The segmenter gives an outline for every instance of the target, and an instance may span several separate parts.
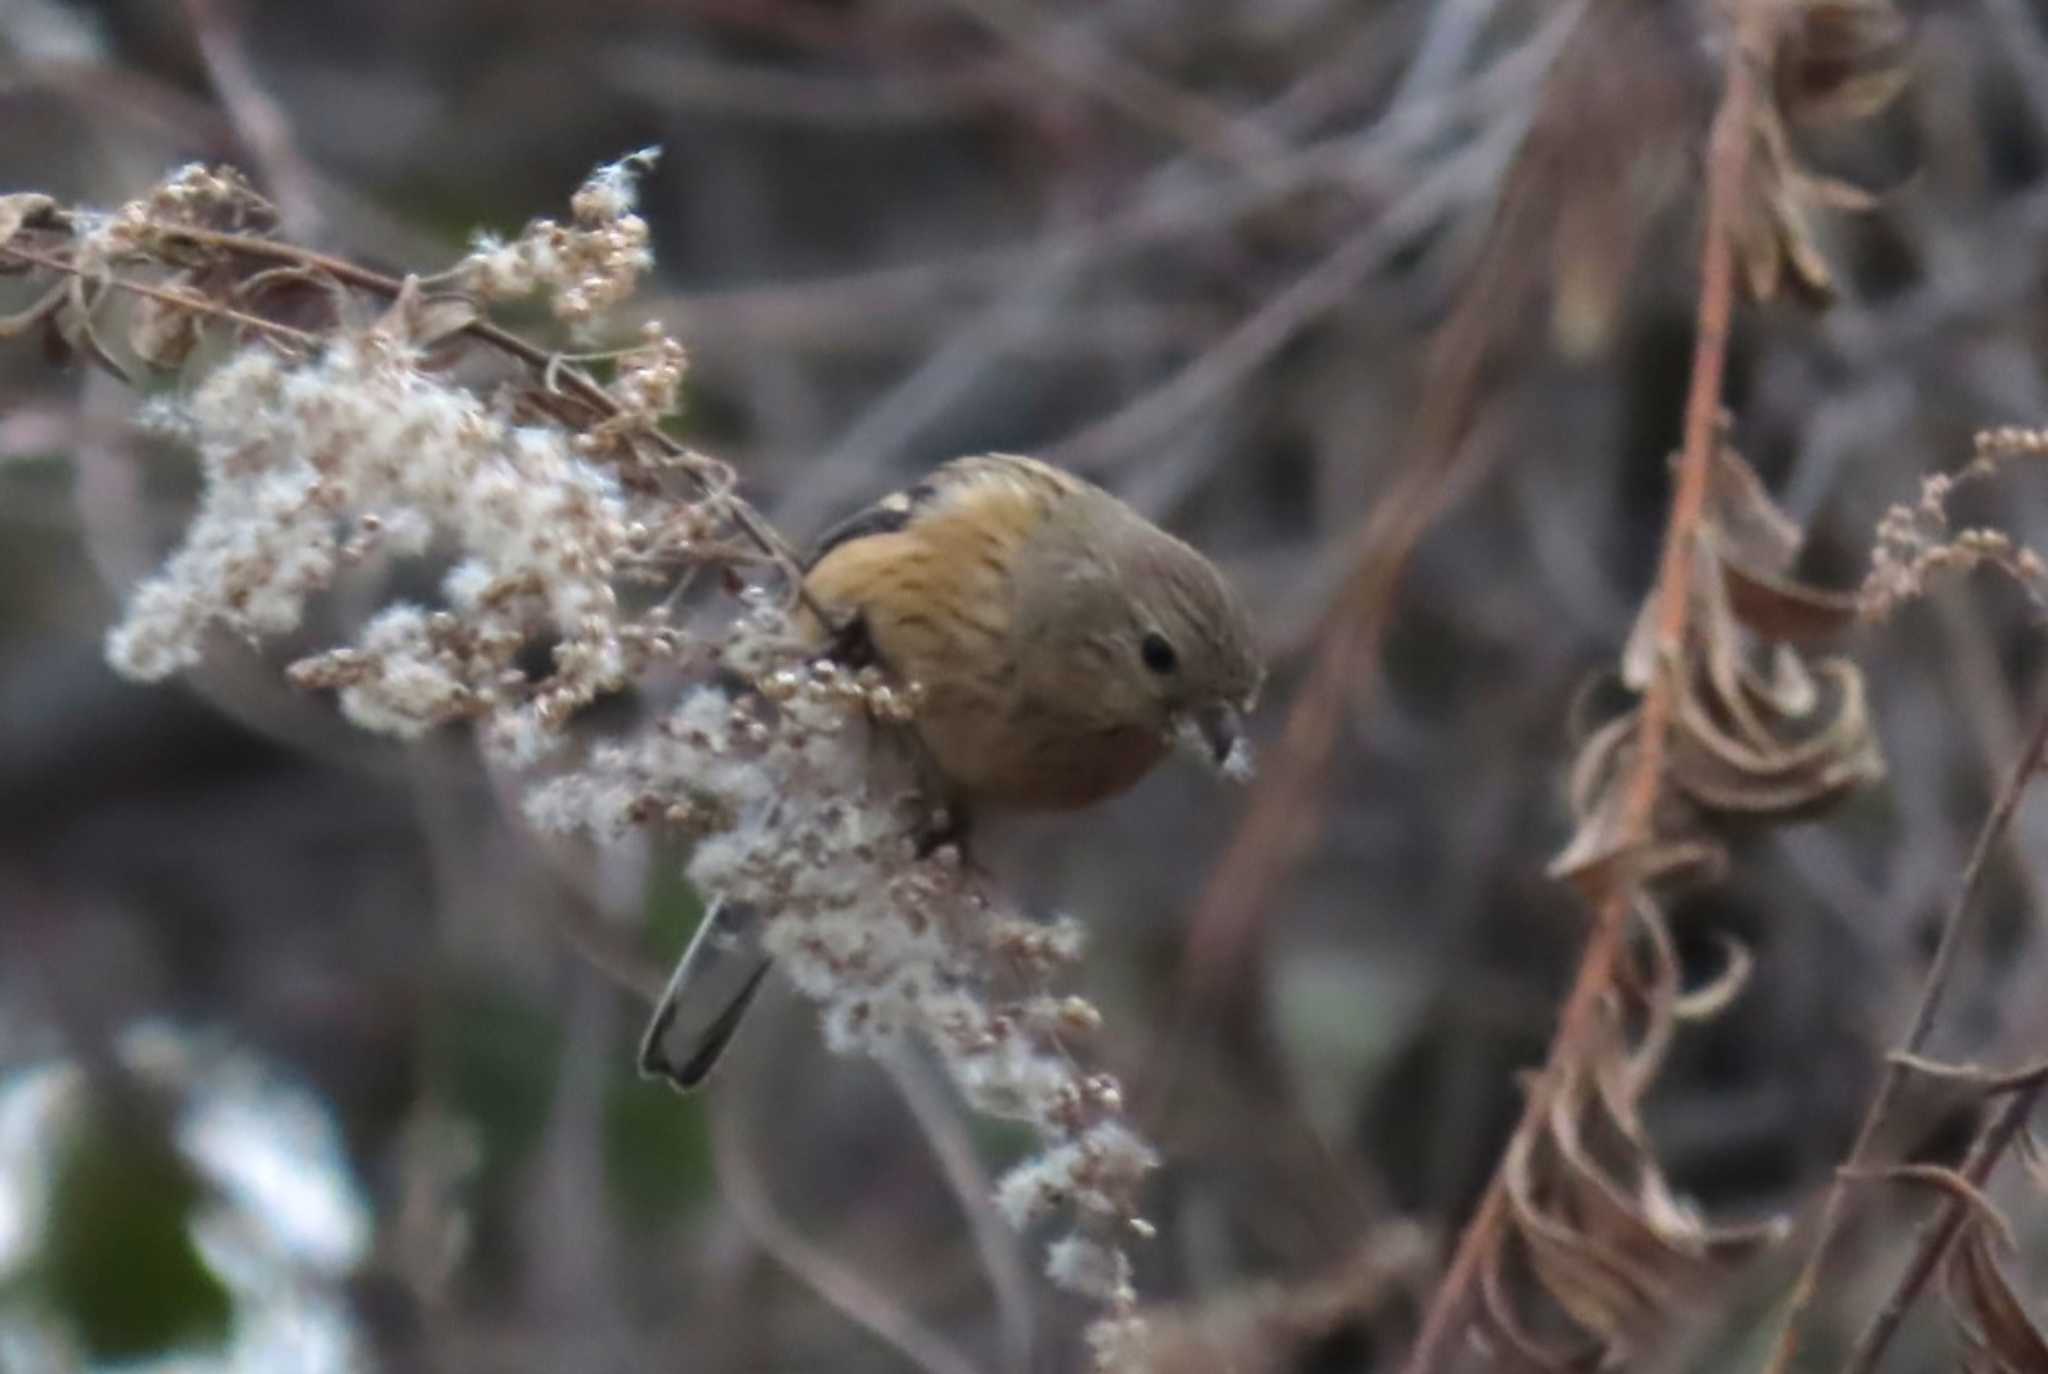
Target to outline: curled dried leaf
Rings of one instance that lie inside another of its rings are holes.
[[[1528,1329],[1507,1290],[1505,1262],[1485,1266],[1479,1278],[1482,1322],[1477,1333],[1483,1341],[1499,1342],[1507,1351],[1545,1374],[1565,1374],[1597,1367],[1603,1351],[1599,1341],[1581,1335],[1569,1342],[1543,1337]],[[1526,1264],[1526,1251],[1517,1259]]]
[[[2012,1245],[1997,1214],[1980,1207],[1971,1210],[1943,1268],[1950,1310],[1966,1353],[1967,1368],[1987,1374],[2035,1374],[2048,1369],[2048,1341],[2025,1308],[1998,1261],[1996,1250]]]
[[[1709,1292],[1728,1268],[1784,1234],[1782,1221],[1736,1227],[1709,1224],[1668,1186],[1640,1119],[1640,1103],[1660,1068],[1677,1020],[1711,1014],[1727,1004],[1747,968],[1746,958],[1733,957],[1726,971],[1699,994],[1681,994],[1673,947],[1661,913],[1645,903],[1637,912],[1635,953],[1604,1007],[1595,1032],[1561,1063],[1541,1125],[1516,1137],[1503,1169],[1514,1245],[1496,1253],[1482,1285],[1486,1323],[1495,1337],[1541,1367],[1585,1366],[1584,1350],[1611,1364],[1642,1348],[1679,1307]],[[1510,1267],[1524,1270],[1535,1293],[1520,1305],[1511,1301]]]
[[[1828,660],[1816,666],[1828,687],[1820,696],[1833,703],[1832,713],[1820,715],[1812,734],[1797,734],[1807,723],[1795,715],[1779,719],[1781,733],[1760,743],[1722,729],[1708,700],[1692,689],[1678,694],[1678,726],[1666,771],[1669,783],[1708,811],[1789,819],[1809,815],[1883,776],[1883,766],[1866,706],[1861,673],[1843,660]]]
[[[1826,308],[1837,295],[1833,274],[1815,239],[1808,211],[1811,205],[1804,180],[1790,166],[1791,154],[1778,145],[1783,133],[1773,124],[1776,138],[1759,137],[1759,146],[1752,155],[1752,187],[1742,203],[1744,212],[1735,229],[1735,249],[1745,289],[1753,300],[1768,301],[1784,293],[1813,308]]]
[[[1799,526],[1775,502],[1759,475],[1727,441],[1728,416],[1720,416],[1721,440],[1709,473],[1707,496],[1710,536],[1727,555],[1771,574],[1787,573],[1796,559],[1805,538]]]
[[[0,246],[9,243],[26,227],[34,227],[45,221],[57,207],[55,200],[46,194],[31,192],[22,192],[0,196]]]
[[[1640,694],[1659,671],[1672,675],[1673,721],[1648,838],[1628,834],[1624,790],[1639,724],[1638,710],[1628,709],[1587,734],[1574,760],[1569,782],[1576,830],[1550,868],[1598,897],[1621,877],[1710,876],[1721,854],[1715,822],[1735,816],[1786,821],[1810,814],[1883,777],[1884,768],[1858,667],[1842,657],[1809,662],[1796,646],[1837,633],[1857,617],[1857,597],[1807,585],[1789,576],[1802,537],[1739,455],[1724,445],[1713,469],[1689,590],[1693,600],[1686,641],[1668,661],[1659,657],[1654,598],[1643,606],[1621,658],[1622,686]]]
[[[1883,111],[1902,91],[1910,75],[1906,65],[1908,29],[1904,16],[1887,0],[1807,0],[1792,11],[1775,56],[1772,85],[1776,103],[1790,121],[1807,126],[1827,126],[1869,118]]]
[[[2011,1244],[2010,1230],[1996,1206],[1976,1183],[1954,1168],[1932,1164],[1901,1163],[1879,1168],[1844,1168],[1845,1177],[1912,1185],[1942,1193],[1963,1205],[1970,1222],[1993,1229],[2007,1245]]]
[[[1732,937],[1722,934],[1717,938],[1725,956],[1722,971],[1707,983],[1683,993],[1674,1000],[1671,1012],[1675,1021],[1694,1022],[1712,1019],[1726,1009],[1747,985],[1754,968],[1754,959],[1746,946]]]
[[[104,288],[83,276],[73,275],[62,282],[64,297],[45,317],[45,353],[53,363],[66,363],[81,355],[125,384],[133,386],[134,380],[108,350],[99,336],[96,315],[104,297]]]
[[[1809,0],[1786,8],[1774,31],[1772,50],[1765,55],[1767,99],[1756,101],[1750,112],[1751,149],[1734,246],[1750,296],[1767,301],[1783,291],[1812,306],[1826,306],[1834,296],[1833,276],[1814,238],[1809,212],[1820,208],[1867,209],[1874,199],[1862,189],[1808,172],[1794,148],[1788,125],[1836,125],[1871,117],[1887,106],[1906,85],[1904,20],[1887,0]]]
[[[1739,557],[1724,554],[1720,565],[1727,597],[1738,619],[1769,639],[1804,645],[1839,635],[1855,624],[1862,614],[1862,599],[1852,593],[1820,588],[1744,564]]]

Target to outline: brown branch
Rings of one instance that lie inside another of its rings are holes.
[[[1236,118],[1204,97],[1180,87],[1120,53],[1076,25],[1053,27],[1030,5],[1014,0],[947,0],[952,8],[975,19],[1010,44],[1024,59],[1054,81],[1074,87],[1141,124],[1148,125],[1216,161],[1250,171],[1282,150],[1277,138],[1255,121]]]
[[[315,334],[228,307],[190,292],[155,286],[130,279],[89,273],[67,260],[15,244],[0,245],[0,252],[51,271],[63,273],[194,313],[266,334],[276,339],[302,347],[313,347],[319,342]]]
[[[756,1168],[751,1148],[736,1117],[737,1107],[713,1112],[712,1131],[715,1162],[725,1201],[759,1247],[836,1310],[896,1352],[924,1374],[980,1374],[977,1366],[958,1348],[874,1286],[856,1269],[805,1240],[778,1212]]]
[[[1325,785],[1346,711],[1367,700],[1372,666],[1393,614],[1395,596],[1415,551],[1434,524],[1490,467],[1485,454],[1471,456],[1471,423],[1499,346],[1502,303],[1523,285],[1520,224],[1538,208],[1512,185],[1504,192],[1489,248],[1431,351],[1421,398],[1399,473],[1350,543],[1348,574],[1316,632],[1316,659],[1290,710],[1282,735],[1265,757],[1244,819],[1219,862],[1190,920],[1178,1018],[1184,1021],[1231,974],[1267,897],[1316,841],[1319,825],[1318,799]],[[1104,425],[1121,428],[1151,402],[1144,401]],[[1076,440],[1074,458],[1100,447],[1100,429],[1083,445]]]
[[[1527,245],[1548,233],[1556,211],[1549,167],[1561,129],[1544,127],[1561,82],[1584,62],[1610,60],[1593,18],[1599,6],[1567,7],[1519,52],[1547,72],[1525,143],[1510,164],[1486,240],[1422,368],[1421,394],[1386,492],[1338,555],[1349,568],[1314,631],[1314,659],[1278,739],[1267,751],[1245,816],[1207,883],[1190,922],[1177,1019],[1183,1026],[1239,966],[1269,897],[1319,837],[1323,794],[1345,717],[1370,701],[1378,656],[1408,564],[1434,524],[1489,472],[1500,447],[1472,437],[1492,376],[1528,348],[1520,319],[1547,276]],[[1202,401],[1211,383],[1199,379],[1212,366],[1246,366],[1272,325],[1297,314],[1296,293],[1312,307],[1335,258],[1325,261],[1253,316],[1217,350],[1167,381],[1158,398],[1146,396],[1063,447],[1069,457],[1089,464],[1114,461],[1103,442],[1149,443]],[[1356,242],[1371,245],[1371,228]]]
[[[256,261],[324,274],[343,285],[394,301],[405,288],[405,281],[340,258],[286,242],[183,225],[157,225],[163,236]],[[564,363],[563,357],[480,317],[457,331],[527,366],[550,386],[557,386],[607,419],[622,415],[625,408],[589,375]],[[804,589],[800,568],[793,550],[751,506],[710,482],[701,472],[691,474],[719,503],[743,534],[783,569],[794,591],[814,614],[831,623]],[[1,253],[57,270],[78,274],[77,266],[10,243],[0,244]],[[650,426],[643,436],[669,457],[689,458],[687,446]],[[122,278],[105,277],[106,285],[144,295],[162,295],[157,289]],[[287,327],[252,318],[247,323],[282,335]],[[68,212],[59,212],[53,221],[68,229],[73,222]]]
[[[1967,1197],[1952,1195],[1945,1199],[1939,1211],[1924,1223],[1915,1243],[1914,1257],[1892,1292],[1855,1344],[1842,1374],[1871,1374],[1882,1357],[1905,1314],[1943,1260],[1968,1217],[1973,1206]],[[1961,1172],[1972,1189],[1982,1190],[2000,1159],[2025,1126],[2048,1081],[2037,1078],[2010,1099],[1974,1142]]]
[[[994,1205],[996,1190],[975,1149],[975,1145],[950,1096],[927,1059],[903,1046],[881,1062],[930,1146],[965,1215],[976,1248],[995,1295],[1006,1368],[1021,1371],[1034,1368],[1034,1323],[1032,1279],[1019,1254],[1017,1234]]]
[[[1748,6],[1738,15],[1736,40],[1730,47],[1724,89],[1708,143],[1708,184],[1696,339],[1685,414],[1684,444],[1654,592],[1657,606],[1657,665],[1644,694],[1621,830],[1623,846],[1636,847],[1649,842],[1675,700],[1677,664],[1689,623],[1694,552],[1717,442],[1723,379],[1734,298],[1733,228],[1747,171],[1755,80],[1748,24],[1757,7]],[[1540,1129],[1565,1064],[1578,1053],[1591,1030],[1623,950],[1637,891],[1624,874],[1603,901],[1548,1051],[1545,1070],[1531,1088],[1514,1137],[1524,1139]],[[1507,1212],[1504,1163],[1514,1152],[1512,1146],[1504,1154],[1433,1298],[1405,1367],[1407,1374],[1426,1374],[1440,1366],[1501,1235]]]
[[[2033,1088],[2048,1081],[2048,1061],[2033,1063],[2018,1069],[1996,1072],[1968,1065],[1956,1066],[1895,1050],[1887,1060],[1920,1076],[1957,1083],[1985,1098],[1995,1097]]]
[[[1821,1268],[1841,1222],[1852,1172],[1866,1168],[1877,1135],[1912,1071],[1911,1060],[1924,1047],[1966,933],[1989,867],[1989,857],[2010,828],[2027,785],[2048,758],[2048,707],[2041,709],[2021,755],[2008,774],[1977,835],[1953,899],[1945,915],[1939,942],[1923,983],[1914,1016],[1898,1049],[1888,1059],[1880,1085],[1864,1116],[1856,1138],[1823,1203],[1817,1235],[1796,1282],[1792,1299],[1766,1374],[1783,1374],[1797,1355],[1801,1324],[1815,1296]],[[2029,1084],[2008,1101],[2006,1116],[2020,1108],[2020,1122],[2040,1091],[2040,1084]],[[1928,1241],[1923,1235],[1923,1251],[1909,1275],[1934,1265],[1924,1248]],[[1926,1279],[1924,1273],[1895,1299],[1903,1305]],[[1934,1259],[1949,1241],[1945,1235],[1935,1248]]]
[[[1504,122],[1417,179],[1401,195],[1372,215],[1366,225],[1273,295],[1214,344],[1154,388],[1062,442],[1052,457],[1082,471],[1112,467],[1134,454],[1158,451],[1182,427],[1248,378],[1315,321],[1354,299],[1360,283],[1383,268],[1429,227],[1452,216],[1463,204],[1484,201],[1522,132]]]
[[[239,16],[229,16],[225,0],[184,0],[183,8],[212,85],[233,128],[265,176],[284,225],[297,236],[319,237],[322,219],[311,185],[312,178],[298,152],[289,115],[256,76],[247,54]]]

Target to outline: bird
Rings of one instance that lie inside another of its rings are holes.
[[[1177,747],[1193,753],[1228,778],[1248,779],[1252,765],[1244,728],[1265,676],[1250,618],[1225,577],[1210,560],[1098,485],[1035,458],[993,453],[957,458],[826,530],[801,566],[816,651],[853,666],[873,665],[921,692],[910,726],[936,825],[926,844],[961,842],[971,819],[990,811],[1076,811],[1127,791]],[[751,936],[761,913],[742,903],[713,901],[670,981],[641,1042],[640,1071],[688,1091],[703,1082],[730,1041],[771,964]]]

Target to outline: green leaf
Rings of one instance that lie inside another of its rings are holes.
[[[93,1361],[142,1358],[197,1344],[218,1345],[226,1336],[232,1312],[231,1296],[194,1247],[188,1221],[206,1196],[201,1181],[161,1133],[144,1129],[117,1129],[102,1113],[84,1110],[55,1158],[47,1232],[35,1275],[42,1297],[69,1325]]]

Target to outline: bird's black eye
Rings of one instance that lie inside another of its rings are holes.
[[[1146,667],[1156,674],[1165,675],[1174,672],[1177,666],[1177,655],[1171,643],[1162,635],[1155,631],[1146,634],[1141,643],[1141,656]]]

